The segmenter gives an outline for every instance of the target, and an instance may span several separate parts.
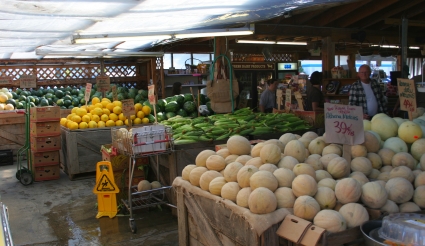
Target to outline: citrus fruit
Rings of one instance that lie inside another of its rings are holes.
[[[75,113],[79,116],[81,117],[87,114],[87,110],[82,108],[76,108],[76,109]]]
[[[87,112],[88,108],[88,107],[84,105],[79,108],[81,109],[85,109]]]
[[[144,124],[148,124],[149,123],[149,119],[145,117],[145,118],[142,119],[142,123]]]
[[[138,111],[136,114],[137,118],[143,119],[145,116],[144,112],[142,111]]]
[[[109,116],[105,114],[103,114],[102,116],[101,114],[100,120],[104,121],[105,122],[109,120]]]
[[[121,114],[122,110],[123,109],[119,106],[115,106],[113,109],[113,113],[117,114],[117,115]]]
[[[134,106],[136,111],[141,111],[143,107],[144,106],[140,103],[136,103]]]
[[[79,129],[84,129],[88,128],[88,126],[87,122],[82,122],[80,123],[79,124]]]
[[[132,120],[133,120],[137,117],[135,115],[131,115],[130,118]]]
[[[107,108],[106,107],[109,103],[109,101],[105,100],[102,99],[101,103],[103,108]]]
[[[112,102],[114,106],[117,106],[122,107],[122,102],[120,101],[114,101]]]
[[[120,115],[119,113],[119,120],[124,121],[128,118],[127,117],[126,118],[122,112]]]
[[[104,97],[106,98],[102,98],[101,103],[104,101],[107,101],[108,103],[112,103],[111,102],[108,98]]]
[[[106,126],[109,127],[115,126],[115,122],[113,120],[109,120],[106,122]]]
[[[115,121],[115,123],[116,126],[120,126],[124,125],[124,122],[122,120],[119,120]]]
[[[89,112],[95,109],[96,108],[95,105],[89,105],[88,110],[89,108]]]
[[[70,127],[69,129],[73,130],[78,129],[79,125],[79,124],[75,122],[71,122]]]
[[[67,118],[61,118],[60,123],[62,126],[66,126],[66,124],[68,120]]]
[[[109,119],[115,121],[119,120],[118,115],[114,114],[116,113],[113,113],[109,114]]]
[[[125,121],[125,125],[129,126],[129,123],[127,118]],[[131,123],[133,123],[132,120]]]
[[[97,124],[98,128],[102,128],[106,126],[105,122],[101,121],[100,120]]]
[[[92,114],[90,113],[85,114],[91,118],[92,116]]]
[[[97,128],[97,123],[95,121],[91,121],[88,123],[88,127],[91,128]]]
[[[81,118],[80,116],[76,115],[75,114],[72,118],[72,121],[78,123],[80,123],[82,119]]]
[[[100,117],[98,115],[94,114],[93,116],[92,114],[91,120],[95,122],[99,122],[100,121]]]
[[[142,110],[145,115],[149,115],[151,112],[151,108],[148,106],[144,106],[143,105]]]
[[[100,103],[96,103],[95,106],[97,108],[103,108],[103,105]]]
[[[101,116],[103,114],[103,110],[100,108],[95,108],[91,111],[90,112],[91,114]]]
[[[68,115],[67,118],[68,120],[72,120],[72,117],[77,114],[73,113],[72,113]]]
[[[79,108],[75,107],[71,109],[71,113],[76,113],[76,110]]]
[[[116,106],[112,103],[108,103],[106,106],[106,108],[112,112],[114,107]]]
[[[91,120],[90,116],[86,115],[83,115],[81,118],[82,122],[86,122],[87,123],[91,121]]]
[[[110,113],[110,111],[106,108],[101,109],[103,110],[103,114],[109,115]]]
[[[66,124],[66,127],[70,129],[72,125],[73,122],[70,120],[68,120]]]
[[[91,101],[93,105],[97,103],[100,103],[100,99],[97,97],[93,97]]]
[[[135,117],[134,122],[135,125],[142,124],[142,119],[138,118],[136,118]]]

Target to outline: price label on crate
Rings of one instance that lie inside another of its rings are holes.
[[[126,116],[128,119],[131,115],[135,115],[136,113],[134,105],[134,99],[126,99],[121,101],[122,103],[122,109],[124,116]]]
[[[85,93],[85,97],[86,105],[88,101],[89,103],[92,88],[92,84],[91,83],[87,83],[86,86]]]
[[[118,101],[118,98],[117,87],[118,86],[114,85],[112,87],[112,93],[113,101]]]
[[[337,104],[325,103],[324,113],[325,115],[325,120],[326,142],[329,143],[335,143],[351,145],[362,144],[364,141],[363,114],[362,107],[358,106],[345,105]]]
[[[12,77],[6,76],[4,77],[0,77],[0,85],[8,85],[13,83],[13,81]]]
[[[290,111],[291,107],[292,94],[292,90],[290,89],[286,89],[285,94],[285,111],[288,112]]]
[[[398,78],[397,80],[400,104],[400,109],[409,112],[415,112],[417,107],[416,101],[415,86],[414,80],[411,80]]]
[[[156,104],[155,89],[155,85],[149,85],[148,88],[148,95],[149,103],[152,105]]]
[[[96,79],[97,91],[101,92],[105,92],[109,91],[110,87],[110,77],[108,76],[97,76]]]
[[[36,76],[34,75],[21,75],[19,80],[20,82],[20,88],[35,88],[36,86]]]

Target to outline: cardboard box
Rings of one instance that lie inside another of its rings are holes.
[[[45,166],[33,166],[34,175],[34,179],[35,181],[39,181],[52,180],[59,179],[60,175],[60,166],[58,163],[57,165]]]
[[[33,136],[56,136],[61,134],[61,126],[59,121],[53,121],[51,122],[31,122],[30,125],[30,135]]]
[[[31,152],[32,158],[32,163],[36,166],[46,166],[58,164],[60,163],[60,155],[59,150],[55,150],[57,151],[38,152]]]
[[[306,111],[294,110],[293,112],[294,114],[302,119],[307,121],[312,126],[316,128],[324,128],[324,113],[322,110],[321,112],[315,111]]]
[[[30,109],[30,121],[35,122],[41,122],[56,121],[60,121],[61,114],[60,107],[56,106],[47,106],[45,107],[34,107]]]
[[[31,136],[30,140],[31,144],[31,150],[34,152],[44,152],[49,151],[60,150],[61,148],[61,137],[59,134],[58,136],[40,137]]]

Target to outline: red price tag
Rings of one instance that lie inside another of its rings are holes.
[[[87,83],[86,85],[85,96],[86,105],[87,103],[90,99],[91,92],[92,88],[92,84],[91,83]]]
[[[122,110],[124,115],[125,116],[129,118],[131,115],[135,115],[136,114],[134,104],[134,99],[126,99],[121,101],[123,106]]]
[[[148,88],[148,95],[149,103],[152,105],[156,104],[155,89],[155,85],[149,85]]]

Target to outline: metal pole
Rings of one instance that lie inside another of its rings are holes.
[[[407,43],[408,23],[408,18],[407,20],[404,16],[402,19],[402,24],[401,37],[402,35],[401,44],[401,59],[402,69],[401,67],[402,74],[402,78],[407,78],[409,73],[407,65]]]

